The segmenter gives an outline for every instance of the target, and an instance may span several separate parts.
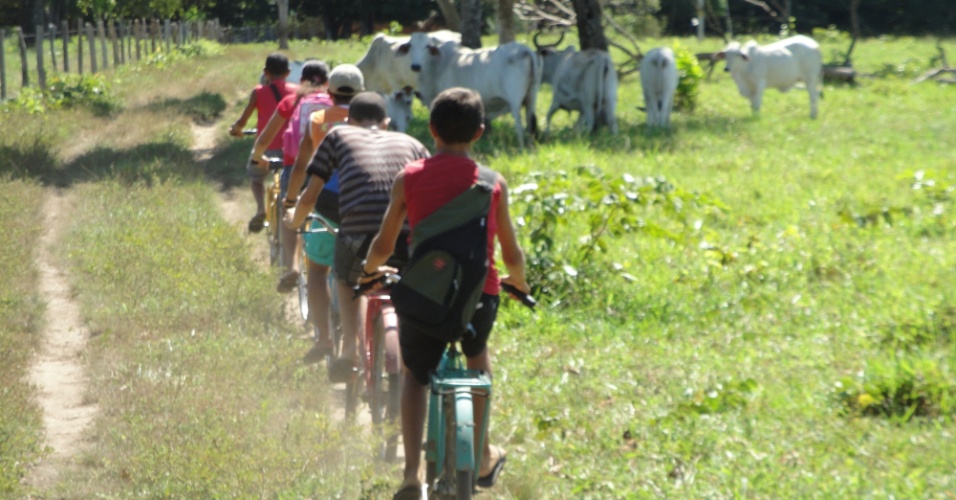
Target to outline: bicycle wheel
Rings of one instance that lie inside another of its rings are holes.
[[[267,235],[270,248],[270,264],[274,266],[280,267],[285,265],[282,249],[282,243],[280,231],[280,225],[281,225],[279,204],[282,202],[279,199],[279,184],[275,184],[267,190],[266,225]]]
[[[299,253],[299,263],[300,271],[297,283],[300,316],[304,321],[309,322],[310,318],[309,314],[308,289],[308,262],[304,244],[302,244]],[[313,338],[317,338],[318,330],[313,321],[313,333],[317,335]]]
[[[384,330],[379,317],[376,313],[376,317],[369,317],[365,328],[373,330],[365,333],[372,340],[369,352],[370,357],[369,370],[366,380],[373,425],[379,426],[383,424],[387,406],[385,388],[385,345]],[[373,309],[370,307],[370,315]]]

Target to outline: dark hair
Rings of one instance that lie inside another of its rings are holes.
[[[481,126],[484,120],[484,108],[479,94],[471,89],[458,87],[448,89],[442,92],[432,101],[430,115],[430,123],[434,125],[435,132],[444,143],[451,144],[469,143]]]
[[[323,61],[316,59],[310,59],[305,61],[302,70],[301,78],[303,82],[307,82],[314,86],[320,86],[324,84],[328,81],[329,69],[328,65]]]
[[[349,121],[358,122],[369,120],[379,122],[387,118],[386,105],[384,98],[376,92],[361,92],[353,97],[349,105]]]
[[[282,76],[289,72],[289,61],[287,57],[280,53],[271,53],[266,60],[264,70],[274,76]]]

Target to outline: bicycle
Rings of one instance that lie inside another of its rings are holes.
[[[390,462],[397,456],[398,440],[397,424],[400,413],[402,364],[398,335],[398,319],[386,288],[367,295],[366,320],[362,335],[359,341],[362,372],[355,382],[347,382],[346,395],[346,415],[351,416],[355,414],[358,404],[358,395],[363,383],[365,387],[365,398],[369,406],[373,424],[383,435],[383,442],[380,453],[381,458]],[[365,291],[355,290],[354,299]]]
[[[265,198],[266,204],[266,218],[264,226],[269,244],[269,253],[270,265],[281,268],[287,264],[284,257],[281,230],[282,219],[281,176],[283,166],[281,158],[269,158],[269,169],[273,179],[272,184],[266,188]],[[247,136],[253,136],[257,133],[257,129],[243,129],[243,134]]]
[[[492,381],[487,372],[467,368],[460,346],[461,338],[448,343],[437,368],[431,373],[427,416],[427,427],[425,447],[426,481],[430,498],[469,500],[474,495],[484,442],[487,436],[487,424],[490,413]],[[537,303],[531,296],[506,283],[501,283],[502,290],[520,300],[522,304],[533,310]],[[475,438],[474,396],[487,398],[477,442]],[[379,279],[356,288],[356,293],[371,289],[375,283],[380,283],[386,288],[401,279],[399,275],[385,274]]]

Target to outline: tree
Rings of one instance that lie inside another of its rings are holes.
[[[436,0],[443,17],[444,17],[446,26],[453,31],[461,32],[461,22],[453,0]]]
[[[601,5],[599,0],[571,0],[576,16],[579,40],[581,44],[581,50],[591,49],[608,50],[608,42],[605,36],[603,28],[603,15]]]
[[[515,35],[516,29],[515,25],[514,4],[514,0],[498,0],[498,27],[499,45],[515,41]]]
[[[288,40],[289,36],[289,0],[277,0],[278,14],[278,33],[279,49],[286,50],[289,48]]]
[[[462,45],[469,48],[476,49],[481,47],[481,0],[461,0],[461,25]]]

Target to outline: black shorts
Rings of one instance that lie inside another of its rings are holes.
[[[342,281],[349,285],[356,285],[362,273],[363,263],[375,234],[346,234],[338,233],[336,240],[333,269],[337,280]],[[408,254],[407,233],[401,233],[396,242],[393,253],[385,264],[401,270],[408,260]]]
[[[423,385],[428,385],[430,381],[430,373],[437,368],[446,347],[447,343],[437,339],[415,328],[408,326],[408,322],[403,322],[399,313],[399,336],[402,358],[405,365],[419,383]],[[479,355],[486,349],[489,336],[496,319],[500,296],[483,293],[480,300],[480,306],[475,312],[470,323],[475,331],[475,336],[471,338],[464,338],[461,342],[462,350],[466,357],[471,358]]]

